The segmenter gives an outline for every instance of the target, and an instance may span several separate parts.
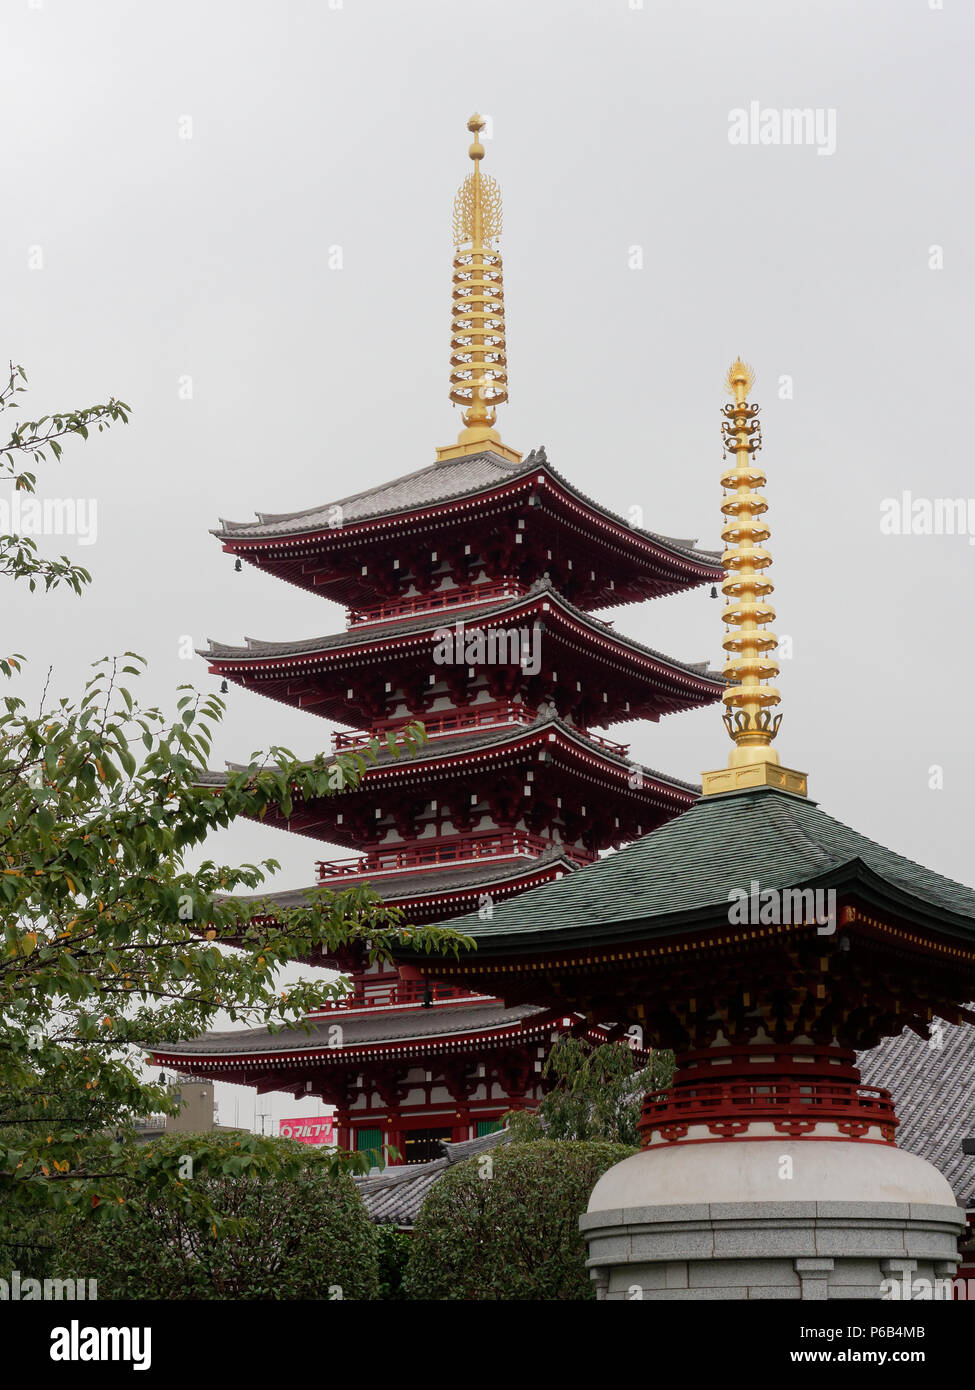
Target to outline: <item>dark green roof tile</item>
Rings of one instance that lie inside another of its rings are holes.
[[[838,822],[811,801],[769,787],[701,799],[681,815],[622,850],[553,883],[535,888],[494,908],[490,921],[473,914],[446,923],[475,938],[481,954],[561,947],[574,939],[580,941],[650,934],[727,912],[730,889],[749,889],[753,879],[764,889],[799,888],[847,872],[880,886],[887,896],[929,918],[936,917],[950,932],[975,937],[975,891],[911,861]]]

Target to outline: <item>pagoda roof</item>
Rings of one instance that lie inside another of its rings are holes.
[[[373,487],[307,509],[281,514],[258,512],[255,522],[234,522],[221,518],[221,527],[212,532],[222,538],[291,536],[328,528],[336,507],[341,508],[343,524],[412,511],[439,502],[464,498],[521,476],[536,467],[533,455],[516,464],[490,452],[481,452],[459,458],[441,460]]]
[[[370,778],[383,771],[409,770],[419,761],[452,761],[459,756],[516,746],[525,741],[536,742],[540,734],[550,733],[576,743],[585,751],[596,755],[618,768],[631,771],[636,767],[653,780],[687,793],[700,794],[701,786],[638,764],[602,746],[584,733],[556,715],[541,711],[533,723],[519,726],[487,727],[445,739],[437,739],[419,745],[413,753],[394,756],[383,742],[377,752],[377,764],[366,768],[362,779]],[[195,780],[198,785],[222,786],[227,782],[227,772],[208,770],[198,774]],[[228,762],[226,767],[233,771],[244,771],[248,765]]]
[[[381,743],[374,766],[367,766],[358,787],[314,803],[318,810],[308,827],[301,824],[300,806],[296,805],[287,828],[341,845],[359,843],[342,834],[335,817],[359,794],[373,796],[376,784],[410,784],[420,776],[427,787],[437,771],[455,781],[458,768],[469,776],[480,768],[494,765],[498,759],[518,761],[540,744],[549,752],[554,744],[559,751],[587,763],[589,774],[599,766],[609,777],[619,779],[629,794],[638,798],[641,805],[668,807],[671,815],[685,808],[700,794],[700,786],[641,765],[603,746],[556,715],[541,710],[533,724],[497,728],[490,727],[421,744],[413,753],[395,756]],[[228,771],[207,770],[196,774],[195,783],[201,787],[225,785],[230,772],[247,770],[244,764],[227,763]],[[274,826],[281,823],[271,810],[263,822]],[[641,785],[634,789],[631,778],[635,770],[641,774]],[[323,818],[322,810],[331,814]]]
[[[415,512],[444,502],[459,501],[544,471],[574,497],[634,535],[640,536],[682,557],[711,566],[720,565],[720,552],[698,549],[696,540],[673,538],[636,527],[579,490],[549,464],[543,446],[516,463],[488,451],[438,461],[381,484],[305,510],[279,514],[259,512],[254,522],[235,522],[224,519],[212,533],[225,540],[287,538],[335,528],[335,508],[341,508],[342,530],[353,523]]]
[[[563,672],[563,700],[577,687],[564,671],[583,678],[588,671],[611,692],[608,703],[594,699],[591,718],[600,725],[641,718],[657,721],[663,715],[717,701],[726,684],[722,675],[704,662],[683,662],[631,638],[572,603],[545,578],[536,582],[527,593],[486,603],[434,609],[402,620],[393,619],[318,637],[279,642],[246,637],[244,646],[213,642],[199,653],[209,661],[211,671],[268,697],[354,728],[372,722],[360,704],[349,699],[350,671],[362,669],[374,675],[381,660],[411,676],[416,659],[432,662],[436,644],[461,621],[467,634],[542,628],[560,653],[549,662]],[[531,676],[524,676],[523,698],[531,699]]]
[[[285,1028],[273,1033],[264,1028],[211,1032],[190,1041],[155,1045],[152,1056],[159,1063],[187,1061],[198,1067],[203,1060],[212,1061],[314,1055],[318,1063],[327,1060],[337,1064],[356,1060],[356,1054],[374,1046],[423,1044],[431,1040],[474,1039],[488,1046],[493,1036],[501,1041],[541,1026],[542,1020],[551,1020],[551,1009],[532,1005],[506,1006],[497,999],[487,997],[470,1002],[434,1004],[426,1008],[419,1004],[361,1012],[342,1009],[329,1010],[308,1020],[308,1032],[303,1028]],[[336,1023],[341,1025],[343,1041],[340,1049],[330,1042],[330,1031]]]
[[[494,603],[461,605],[448,609],[436,609],[409,619],[394,619],[324,636],[287,641],[268,640],[245,637],[242,648],[209,640],[208,648],[199,650],[199,655],[217,662],[221,671],[229,664],[257,665],[273,660],[286,663],[289,658],[308,657],[324,652],[394,642],[404,637],[451,628],[457,620],[464,620],[472,630],[487,627],[492,621],[528,608],[537,608],[542,601],[554,605],[598,636],[616,646],[650,658],[671,670],[683,672],[713,686],[716,693],[724,689],[726,683],[720,672],[709,668],[707,661],[692,663],[682,662],[617,632],[612,624],[599,619],[572,603],[556,589],[549,579],[543,578],[533,584],[527,594],[501,599]],[[477,616],[473,619],[463,617],[471,608]]]
[[[440,871],[410,872],[391,878],[366,879],[373,891],[391,905],[470,890],[484,891],[490,887],[499,891],[523,881],[526,876],[537,873],[574,872],[578,866],[556,843],[536,857],[523,857],[509,863],[492,863],[490,859],[474,864],[446,868]]]
[[[371,878],[368,871],[340,880],[298,888],[235,896],[233,901],[248,904],[267,904],[286,909],[302,908],[323,892],[336,892],[365,883],[386,905],[402,909],[412,925],[425,925],[464,910],[466,899],[476,904],[486,892],[493,901],[577,870],[578,863],[566,855],[560,845],[553,844],[541,854],[498,862],[489,856],[473,863],[431,867]],[[340,967],[339,958],[317,955],[306,958],[307,963],[321,964],[331,959]]]
[[[472,555],[471,538],[483,543],[484,554],[471,559],[493,575],[533,580],[548,568],[558,575],[562,589],[587,607],[606,607],[676,593],[719,580],[723,574],[719,552],[699,549],[694,540],[671,537],[638,527],[577,490],[549,464],[542,449],[516,464],[486,451],[439,461],[371,489],[299,512],[283,514],[260,513],[252,522],[223,521],[214,532],[227,551],[300,588],[354,607],[390,600],[407,573],[436,579],[430,542]]]
[[[476,939],[478,957],[563,948],[571,942],[630,939],[692,931],[717,918],[727,926],[730,888],[748,890],[754,881],[764,890],[859,883],[944,934],[975,940],[975,890],[919,865],[837,821],[808,799],[768,787],[700,798],[686,812],[615,853],[586,866],[557,883],[543,885],[496,907],[489,923],[474,914],[448,923]]]
[[[529,874],[542,871],[560,870],[565,873],[574,872],[579,866],[563,852],[557,843],[541,854],[496,863],[490,856],[475,863],[456,865],[449,864],[423,870],[409,870],[372,878],[365,871],[361,877],[381,899],[391,906],[470,890],[483,890],[490,886],[502,889],[505,885],[520,882]],[[309,894],[342,890],[341,881],[261,894],[238,895],[234,900],[241,902],[272,902],[283,908],[301,907],[307,903]]]

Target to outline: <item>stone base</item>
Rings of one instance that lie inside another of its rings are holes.
[[[779,1140],[677,1144],[645,1150],[608,1170],[597,1183],[580,1226],[589,1246],[589,1267],[601,1299],[872,1299],[918,1297],[914,1280],[927,1280],[935,1296],[954,1275],[959,1262],[958,1239],[967,1222],[943,1176],[928,1163],[889,1144]],[[785,1188],[792,1199],[780,1200]]]
[[[589,1248],[589,1267],[600,1299],[694,1300],[717,1299],[876,1299],[904,1297],[904,1280],[944,1281],[954,1276],[958,1263],[958,1237],[966,1222],[959,1207],[864,1202],[767,1202],[660,1206],[591,1212],[579,1222]]]

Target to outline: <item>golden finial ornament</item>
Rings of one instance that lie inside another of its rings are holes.
[[[768,599],[775,588],[768,573],[772,558],[765,546],[771,532],[763,518],[769,504],[761,491],[768,480],[754,460],[762,445],[760,407],[747,399],[756,379],[752,368],[738,357],[726,373],[725,386],[733,402],[723,407],[722,438],[725,458],[734,459],[720,478],[724,494],[721,509],[726,519],[720,535],[726,546],[721,560],[726,572],[722,587],[726,602],[721,616],[727,628],[722,645],[728,656],[722,671],[729,684],[723,694],[724,722],[734,743],[727,768],[703,774],[704,795],[768,785],[806,796],[807,775],[782,766],[773,744],[783,716],[771,712],[780,702],[780,693],[772,683],[780,671],[774,655],[779,640],[769,626],[776,614]]]
[[[479,137],[487,122],[477,113],[467,123],[474,138],[468,153],[475,166],[456,194],[453,210],[453,237],[454,241],[450,400],[464,407],[464,428],[459,435],[457,444],[436,449],[438,460],[488,450],[517,463],[522,454],[503,444],[495,428],[496,407],[508,400],[502,257],[497,247],[502,225],[501,191],[495,178],[481,174],[480,165],[486,151]]]

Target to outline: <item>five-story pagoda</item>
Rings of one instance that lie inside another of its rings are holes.
[[[217,533],[226,551],[259,569],[348,607],[346,630],[298,642],[247,640],[244,646],[209,645],[210,670],[224,680],[347,727],[332,738],[338,752],[377,738],[394,745],[409,722],[422,720],[428,739],[415,756],[382,755],[354,791],[295,807],[289,819],[268,822],[356,853],[355,858],[319,860],[317,885],[331,890],[366,881],[413,923],[431,923],[474,909],[488,919],[498,902],[556,879],[662,824],[694,803],[700,788],[631,761],[627,747],[602,733],[610,725],[659,717],[718,700],[725,683],[704,664],[686,665],[619,634],[592,610],[680,592],[722,578],[717,555],[632,526],[575,489],[549,463],[543,448],[523,456],[501,441],[494,424],[508,391],[501,256],[501,200],[496,180],[481,174],[483,120],[470,120],[472,170],[455,198],[450,398],[464,409],[457,443],[437,449],[436,462],[406,476],[309,511],[222,525]],[[371,1148],[391,1142],[412,1162],[431,1156],[436,1139],[466,1140],[494,1124],[507,1110],[538,1101],[541,1063],[553,1030],[579,1024],[571,1010],[505,1006],[489,995],[457,986],[428,986],[342,958],[354,986],[348,999],[316,1020],[313,1034],[230,1033],[156,1053],[161,1062],[259,1088],[317,1095],[338,1109],[340,1144]],[[342,1047],[326,1042],[340,1016]]]

